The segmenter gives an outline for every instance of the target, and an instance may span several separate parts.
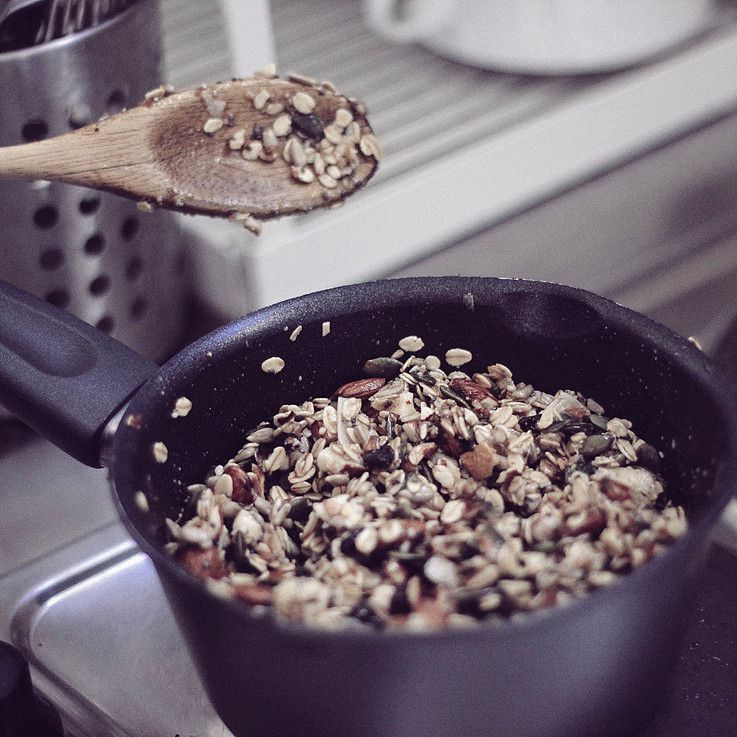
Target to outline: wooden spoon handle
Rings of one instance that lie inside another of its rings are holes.
[[[30,178],[52,180],[129,194],[137,192],[137,186],[144,182],[148,192],[157,170],[152,165],[152,156],[145,139],[150,112],[147,108],[136,108],[124,114],[57,137],[32,143],[0,148],[0,178]],[[140,152],[138,159],[135,151]]]

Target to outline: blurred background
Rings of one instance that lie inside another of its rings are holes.
[[[526,13],[515,2],[376,2],[356,0],[256,0],[247,3],[212,0],[162,0],[167,79],[177,86],[248,73],[273,58],[281,71],[295,70],[325,80],[364,99],[386,155],[372,184],[342,208],[269,224],[258,240],[219,222],[189,219],[183,224],[200,242],[191,252],[195,292],[221,314],[231,316],[290,296],[339,284],[385,276],[460,274],[531,277],[588,288],[651,315],[712,349],[736,315],[737,253],[733,237],[737,206],[737,31],[735,2],[530,2]]]

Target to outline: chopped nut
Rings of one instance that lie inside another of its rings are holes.
[[[377,377],[358,380],[343,385],[337,390],[337,395],[343,397],[354,397],[363,399],[370,397],[374,394],[386,383],[386,379]]]
[[[478,443],[473,450],[462,454],[459,459],[461,463],[469,472],[474,479],[482,480],[490,476],[497,462],[497,455],[491,446],[486,443]]]

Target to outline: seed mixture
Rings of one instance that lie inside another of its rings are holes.
[[[604,408],[572,390],[561,390],[552,395],[515,380],[506,365],[492,364],[482,373],[467,374],[457,368],[474,360],[470,351],[455,347],[445,353],[446,371],[439,356],[377,357],[366,362],[363,377],[339,387],[334,395],[282,406],[276,416],[252,430],[239,453],[200,484],[190,485],[191,501],[178,521],[168,520],[169,552],[216,591],[259,607],[270,607],[276,617],[324,628],[358,627],[417,630],[472,626],[566,603],[611,583],[661,552],[688,529],[684,509],[665,500],[659,451],[636,435],[629,420],[606,416]],[[422,339],[409,335],[399,343],[409,350],[420,347]]]
[[[226,100],[218,99],[217,88],[202,87],[203,112],[202,131],[204,135],[222,137],[226,156],[239,156],[256,166],[282,160],[288,164],[291,179],[300,184],[321,186],[326,207],[339,207],[342,203],[341,197],[361,183],[355,176],[362,159],[371,158],[378,162],[384,156],[381,144],[365,121],[366,106],[354,97],[339,97],[340,104],[330,120],[318,113],[318,99],[326,94],[337,95],[336,87],[329,81],[318,81],[306,76],[289,72],[285,78],[305,89],[275,90],[268,83],[278,77],[275,65],[270,64],[255,73],[254,78],[263,80],[265,86],[246,93],[255,111],[262,113],[264,119],[257,124],[240,125],[235,114],[227,108]],[[237,222],[256,235],[260,235],[263,226],[251,212],[233,211],[229,219]],[[172,85],[162,85],[145,93],[145,104],[153,104],[174,93]],[[137,205],[142,212],[152,212],[156,203],[141,201]]]
[[[227,129],[227,151],[250,162],[270,164],[281,158],[289,165],[292,180],[307,185],[317,182],[323,189],[323,198],[339,206],[344,184],[354,189],[353,177],[362,157],[372,157],[378,162],[383,156],[381,145],[368,126],[359,119],[366,114],[366,107],[355,98],[341,98],[344,104],[337,109],[332,120],[326,120],[316,113],[317,99],[326,93],[337,94],[334,85],[326,81],[321,82],[302,75],[291,73],[286,76],[288,80],[305,87],[296,92],[289,90],[278,92],[266,88],[266,82],[278,77],[275,66],[271,64],[254,74],[265,81],[265,87],[248,93],[254,109],[264,114],[264,122],[248,128],[240,127],[232,112],[227,111],[225,101],[217,99],[217,90],[203,89],[202,98],[207,112],[201,128],[205,135],[213,136]],[[231,218],[258,236],[262,225],[250,212],[234,212]],[[155,102],[172,93],[174,88],[167,86],[151,90],[146,96],[146,101]]]

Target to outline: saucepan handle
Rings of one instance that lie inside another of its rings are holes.
[[[157,366],[99,330],[31,295],[0,281],[0,404],[63,450],[87,465],[99,468],[101,433],[107,422],[143,383],[157,371]]]

